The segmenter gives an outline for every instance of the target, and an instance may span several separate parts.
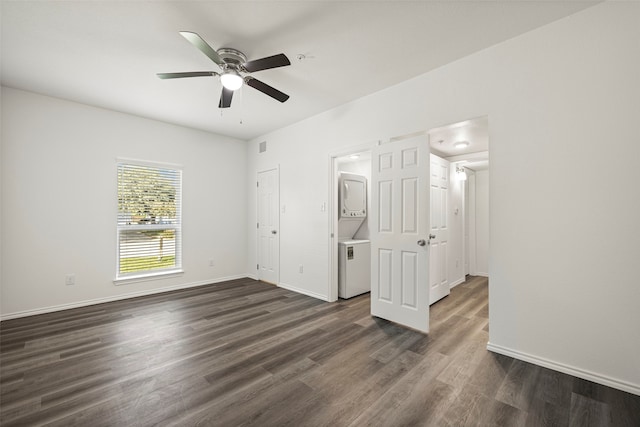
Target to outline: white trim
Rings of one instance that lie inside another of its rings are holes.
[[[469,198],[466,202],[467,211],[465,213],[468,217],[468,223],[469,227],[467,231],[468,235],[468,248],[467,253],[469,257],[467,261],[468,263],[468,270],[471,275],[477,275],[477,250],[476,227],[476,180],[475,171],[466,168],[468,174],[467,185],[467,189]]]
[[[277,286],[297,293],[298,293],[312,297],[318,299],[325,301],[330,302],[326,295],[324,295],[309,291],[308,290],[299,288],[295,286],[286,284],[285,283],[281,283]]]
[[[489,277],[489,273],[483,272],[477,272],[472,275],[476,276],[487,277],[487,278]]]
[[[328,195],[329,197],[327,205],[328,213],[328,227],[329,231],[328,240],[328,265],[329,269],[328,276],[329,277],[327,289],[327,300],[331,302],[337,301],[338,297],[338,253],[337,246],[338,238],[337,234],[338,230],[338,175],[338,168],[337,159],[340,155],[333,155],[329,154],[329,188]]]
[[[465,278],[468,273],[468,238],[467,240],[468,232],[467,226],[468,224],[467,211],[468,195],[468,191],[467,180],[465,180],[460,182],[461,190],[462,222],[461,226],[462,232],[462,277]]]
[[[276,286],[280,280],[281,259],[280,255],[281,225],[281,212],[282,206],[280,198],[280,166],[279,162],[276,166],[257,171],[256,176],[256,182],[259,182],[260,173],[275,171],[277,179],[277,230],[278,234],[277,241],[278,245],[277,249],[278,255],[278,262],[276,280]],[[260,231],[258,227],[256,230],[256,243],[255,250],[257,267],[256,276],[255,274],[256,280],[260,280],[260,270],[259,266],[260,262]],[[260,213],[260,208],[259,191],[256,185],[255,193],[256,207],[256,223],[259,223]]]
[[[247,276],[245,277],[258,281],[260,280],[256,274],[247,274]]]
[[[490,341],[487,345],[487,350],[496,353],[504,355],[540,366],[600,384],[622,390],[640,396],[640,385],[634,384],[607,376],[599,374],[561,363],[526,353],[493,344]]]
[[[394,142],[401,141],[407,139],[416,137],[425,136],[429,137],[429,131],[425,130],[422,130],[410,133],[392,137],[389,138],[388,141],[384,141],[383,143],[390,142]],[[429,146],[429,150],[431,154],[430,148]]]
[[[450,289],[452,289],[458,285],[465,282],[466,281],[466,277],[464,275],[463,277],[455,281],[450,284]]]
[[[178,164],[165,162],[145,160],[129,158],[120,157],[116,157],[116,163],[128,163],[137,164],[143,166],[152,167],[159,168],[157,167],[173,168],[183,170],[184,168],[183,164]]]
[[[117,277],[113,279],[113,283],[117,286],[140,282],[170,278],[183,275],[185,271],[181,269],[163,270],[155,272],[135,275]]]
[[[132,298],[157,294],[177,290],[185,289],[238,279],[249,277],[247,274],[236,275],[201,281],[184,284],[174,285],[166,287],[140,291],[131,292],[114,296],[93,299],[47,307],[37,309],[27,310],[12,313],[0,315],[0,321],[42,314],[87,306],[104,303],[117,301]]]
[[[485,160],[489,159],[489,151],[488,150],[484,151],[479,151],[479,152],[456,155],[446,157],[445,159],[453,163],[459,162],[465,160],[469,161],[476,160]],[[464,163],[460,166],[464,167]]]
[[[115,196],[116,240],[116,276],[112,283],[119,285],[129,283],[132,281],[145,280],[149,276],[153,276],[166,275],[170,277],[182,273],[182,230],[183,226],[182,213],[183,187],[183,165],[122,158],[116,157],[116,192]],[[179,188],[177,194],[177,223],[150,225],[141,226],[130,224],[125,225],[120,224],[119,195],[120,165],[149,168],[170,170],[178,172],[178,180]],[[121,249],[120,244],[121,232],[125,232],[131,230],[167,230],[169,229],[174,230],[175,239],[175,257],[174,261],[175,265],[173,268],[152,270],[143,270],[140,274],[132,273],[120,273],[121,262],[120,251]]]

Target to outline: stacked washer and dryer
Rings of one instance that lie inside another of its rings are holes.
[[[367,217],[367,180],[365,176],[349,173],[341,172],[339,176],[339,203],[338,236],[339,240],[338,247],[338,294],[340,298],[347,299],[371,291],[370,276],[370,240],[356,239],[354,237]]]

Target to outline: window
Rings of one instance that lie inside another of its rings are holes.
[[[145,164],[134,162],[118,162],[117,167],[118,214],[117,219],[117,247],[118,251],[116,280],[179,272],[181,271],[181,203],[182,171],[173,166]]]

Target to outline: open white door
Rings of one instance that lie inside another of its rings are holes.
[[[257,189],[258,197],[258,220],[257,224],[258,232],[258,278],[263,281],[278,285],[278,277],[279,269],[279,190],[278,169],[272,169],[270,170],[258,173]]]
[[[429,237],[430,251],[430,305],[450,294],[450,285],[448,277],[448,253],[449,233],[448,214],[450,174],[449,172],[450,162],[432,154],[430,158],[430,233]]]
[[[371,245],[371,314],[414,329],[427,333],[429,324],[429,264],[427,243],[429,232],[429,157],[428,136],[424,135],[377,145],[372,152],[371,203],[370,215]]]

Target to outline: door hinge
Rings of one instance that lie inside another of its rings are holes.
[[[259,228],[259,221],[257,224],[257,228]]]
[[[258,188],[259,186],[259,181],[256,182],[257,186]]]
[[[256,269],[259,269],[259,264],[257,264],[256,267]]]

